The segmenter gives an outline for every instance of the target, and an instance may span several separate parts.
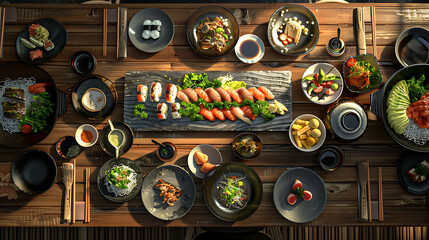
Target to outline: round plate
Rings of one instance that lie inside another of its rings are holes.
[[[187,171],[178,166],[172,165],[163,165],[150,172],[144,179],[141,195],[145,208],[154,216],[163,220],[172,220],[177,219],[185,215],[192,207],[194,203],[196,195],[196,189],[194,181]],[[160,179],[170,183],[174,186],[180,188],[183,192],[182,194],[173,206],[168,206],[167,203],[163,203],[163,197],[160,197],[160,191],[154,187]]]
[[[77,112],[85,117],[90,120],[99,120],[104,119],[111,115],[115,108],[117,104],[118,94],[116,89],[114,85],[111,81],[104,77],[99,75],[92,75],[82,78],[74,87],[72,93],[72,99],[73,105]],[[81,101],[83,94],[90,88],[97,88],[101,90],[105,94],[106,98],[106,105],[101,111],[93,112],[86,110]]]
[[[343,73],[345,85],[348,90],[353,93],[358,93],[358,94],[362,93],[366,93],[371,91],[379,87],[383,81],[383,79],[377,58],[374,55],[370,54],[360,54],[362,55],[348,57],[344,62],[343,65]],[[375,73],[378,72],[380,76],[379,81],[379,82],[370,83],[371,87],[369,88],[360,89],[354,86],[350,86],[348,85],[346,80],[348,75],[349,75],[349,67],[347,67],[347,60],[351,58],[355,58],[356,61],[363,61],[368,63],[375,69]]]
[[[309,222],[317,218],[322,212],[325,206],[327,199],[327,195],[325,185],[320,176],[310,169],[302,167],[296,167],[284,172],[277,181],[274,188],[273,193],[274,204],[281,215],[290,221],[297,223],[304,223]],[[313,198],[309,201],[305,201],[300,197],[294,205],[289,205],[287,201],[287,195],[292,192],[292,185],[296,179],[301,181],[304,189],[311,191]]]
[[[146,8],[136,13],[130,21],[128,29],[128,34],[131,41],[134,46],[141,51],[149,53],[154,53],[160,51],[169,45],[173,38],[174,34],[174,24],[172,20],[168,14],[161,9],[153,8]],[[155,40],[151,38],[146,40],[142,36],[143,28],[143,24],[145,20],[161,20],[162,24],[159,38]]]
[[[235,155],[239,158],[246,160],[254,159],[255,158],[259,156],[262,150],[262,142],[258,136],[256,134],[248,132],[244,132],[246,133],[242,133],[236,136],[232,144],[232,150]],[[252,138],[253,142],[254,140],[256,144],[256,152],[255,152],[251,155],[242,155],[235,150],[234,146],[237,142],[242,141],[243,138],[247,138],[248,137]]]
[[[334,102],[339,98],[343,91],[344,86],[343,81],[342,75],[341,74],[333,65],[326,63],[318,63],[309,67],[304,73],[302,77],[302,79],[305,77],[309,75],[313,76],[313,74],[318,73],[319,73],[319,69],[322,69],[326,75],[330,73],[335,74],[335,76],[342,78],[339,80],[334,81],[334,83],[338,83],[339,87],[335,92],[335,93],[331,95],[328,95],[324,94],[319,100],[318,94],[312,93],[312,95],[308,95],[307,90],[308,84],[309,86],[309,81],[302,81],[301,79],[301,86],[305,96],[311,101],[314,103],[321,105],[325,105],[330,104]]]
[[[402,155],[398,162],[397,171],[398,169],[398,177],[400,180],[401,184],[404,188],[406,190],[411,193],[416,194],[425,194],[429,192],[429,180],[427,179],[421,183],[413,182],[405,172],[415,167],[419,163],[424,160],[428,161],[429,157],[429,153],[421,153],[409,151]]]
[[[187,38],[189,43],[193,50],[203,57],[212,58],[220,58],[224,56],[230,52],[235,46],[237,42],[240,35],[240,30],[239,25],[236,19],[231,12],[224,8],[219,6],[210,6],[199,9],[195,12],[190,18],[187,25]],[[196,29],[201,22],[206,20],[206,16],[210,19],[217,17],[222,17],[228,19],[229,25],[229,29],[233,37],[233,41],[228,41],[226,45],[221,52],[214,49],[210,49],[206,50],[202,49],[199,43],[199,40],[197,36]]]
[[[311,10],[306,7],[300,5],[294,4],[288,4],[276,10],[272,15],[269,21],[268,26],[268,38],[269,42],[274,49],[278,52],[284,55],[290,55],[294,56],[306,54],[313,50],[317,44],[319,37],[319,25],[316,17]],[[297,17],[308,30],[308,35],[301,34],[298,44],[292,43],[285,46],[278,38],[279,34],[277,31],[281,25],[285,22],[284,19],[287,18],[292,18]]]
[[[243,62],[246,63],[251,64],[255,63],[259,61],[263,58],[265,51],[265,47],[263,41],[257,36],[253,34],[246,34],[242,36],[241,36],[238,41],[236,46],[235,47],[235,53],[238,58]],[[259,52],[258,53],[255,57],[250,59],[243,56],[240,50],[241,45],[244,41],[248,40],[255,42],[256,42],[259,48]]]
[[[57,173],[57,167],[55,162],[53,158],[48,154],[40,150],[29,150],[20,154],[15,160],[12,165],[11,170],[11,177],[13,182],[19,190],[27,194],[32,195],[40,194],[46,191],[51,188],[54,183],[56,179]]]
[[[118,121],[113,121],[114,128],[117,129],[121,130],[124,134],[124,140],[119,150],[119,156],[123,155],[131,149],[133,142],[134,137],[133,132],[129,126],[125,123]],[[100,140],[99,142],[102,149],[108,154],[112,156],[115,156],[116,152],[115,148],[111,145],[108,139],[108,135],[111,130],[110,125],[108,124],[107,123],[100,133]]]
[[[17,38],[16,43],[16,48],[17,54],[21,61],[25,63],[32,64],[40,64],[45,62],[59,54],[64,48],[68,40],[68,35],[66,30],[62,24],[56,20],[51,18],[47,18],[43,19],[40,19],[35,22],[31,23],[22,29]],[[20,39],[23,38],[29,40],[29,33],[28,28],[33,24],[39,24],[44,27],[49,31],[49,39],[54,43],[55,47],[51,51],[47,51],[42,47],[37,47],[33,50],[29,49],[22,44]],[[31,61],[29,53],[36,49],[41,49],[43,52],[43,58]]]
[[[201,179],[206,175],[202,172],[200,170],[201,165],[197,164],[194,158],[194,155],[196,151],[200,151],[205,154],[208,155],[209,160],[208,162],[215,165],[217,164],[221,164],[222,162],[222,156],[218,149],[211,145],[207,144],[203,144],[193,148],[191,152],[189,153],[188,158],[188,166],[191,172],[197,177]]]
[[[235,222],[247,218],[255,212],[261,201],[263,192],[262,183],[256,172],[248,166],[242,163],[236,162],[227,163],[216,169],[212,176],[206,181],[203,187],[203,194],[206,205],[213,214],[224,221]],[[248,176],[243,181],[246,186],[248,186],[249,193],[247,205],[242,209],[229,209],[221,204],[219,200],[216,197],[217,186],[219,182],[224,179],[224,174],[226,177],[233,176],[243,177]]]
[[[109,200],[115,202],[125,202],[130,200],[134,198],[139,192],[141,188],[143,181],[143,175],[141,170],[139,166],[134,162],[128,159],[124,158],[115,158],[106,162],[99,170],[97,177],[97,182],[98,188],[102,195]],[[136,178],[137,180],[137,184],[129,194],[124,196],[115,196],[115,194],[108,192],[105,183],[106,171],[110,170],[114,166],[120,164],[125,165],[133,169],[137,174]]]

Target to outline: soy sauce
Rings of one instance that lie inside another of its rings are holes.
[[[343,126],[348,130],[355,130],[359,125],[359,118],[356,114],[352,113],[349,113],[344,115],[342,121],[343,119]]]
[[[174,150],[172,146],[165,144],[165,149],[164,147],[160,147],[159,149],[159,153],[162,158],[168,159],[172,157],[174,153]]]
[[[260,54],[260,50],[259,46],[256,41],[255,41],[251,39],[247,39],[242,42],[239,49],[240,49],[240,52],[243,57],[248,59],[252,59],[256,57]]]
[[[334,146],[328,146],[323,149],[320,153],[318,157],[318,161],[320,165],[324,170],[328,171],[332,171],[336,169],[341,166],[342,162],[342,154],[340,149]]]
[[[89,74],[93,72],[96,66],[96,60],[94,56],[88,52],[84,51],[79,51],[81,52],[78,52],[72,57],[71,62],[71,66],[72,68],[76,73],[84,75]]]

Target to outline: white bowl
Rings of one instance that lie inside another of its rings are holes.
[[[242,36],[241,36],[237,42],[235,49],[236,56],[243,62],[248,64],[252,64],[257,62],[263,58],[265,51],[265,47],[263,42],[258,36],[251,34],[247,34]],[[254,57],[248,58],[243,55],[240,49],[243,43],[245,44],[247,43],[253,45],[251,46],[255,46],[257,45],[259,49],[258,50]]]
[[[318,63],[309,67],[304,73],[301,79],[301,86],[305,96],[311,101],[314,103],[321,105],[326,105],[330,104],[334,102],[339,98],[343,91],[344,86],[344,82],[341,74],[333,65],[326,63]],[[323,99],[319,100],[317,96],[315,97],[310,96],[307,92],[307,89],[309,81],[302,81],[303,78],[309,75],[314,75],[312,74],[319,73],[319,72],[320,67],[325,73],[325,74],[332,73],[341,78],[342,79],[333,82],[338,83],[339,87],[335,92],[334,94],[330,95],[325,95]]]
[[[326,129],[324,124],[323,121],[314,115],[310,114],[303,114],[293,120],[289,128],[289,137],[293,145],[298,149],[304,152],[312,152],[320,148],[323,144],[325,140],[326,136]],[[314,118],[319,121],[319,125],[318,129],[321,131],[321,135],[319,139],[319,142],[312,146],[311,148],[307,149],[305,147],[299,148],[295,142],[294,136],[292,134],[292,126],[298,119],[305,120],[309,121],[310,120]]]
[[[97,142],[99,134],[98,133],[97,129],[93,126],[89,124],[83,124],[76,130],[75,134],[75,138],[78,144],[83,147],[90,147],[94,145]],[[83,141],[82,140],[81,135],[83,130],[87,130],[91,132],[93,137],[91,142],[87,143]]]
[[[201,172],[200,169],[201,165],[197,164],[194,158],[194,155],[196,151],[200,151],[208,156],[209,159],[208,162],[215,165],[217,164],[221,164],[222,162],[222,156],[218,149],[215,147],[211,145],[207,144],[204,144],[194,147],[188,156],[188,166],[191,172],[197,177],[201,179],[205,177],[205,173]]]

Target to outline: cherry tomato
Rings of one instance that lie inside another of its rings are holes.
[[[283,33],[279,35],[279,39],[282,41],[284,41],[289,37],[284,33]]]
[[[356,60],[353,58],[349,58],[346,62],[347,67],[351,68],[352,67],[356,64]]]
[[[288,45],[290,43],[286,40],[285,40],[281,42],[285,45]]]
[[[21,128],[21,132],[25,134],[29,134],[32,133],[32,127],[29,125],[23,125]]]
[[[332,85],[333,81],[327,81],[322,84],[322,85],[327,88],[328,88]],[[324,84],[326,85],[323,85]]]
[[[293,38],[289,37],[287,37],[287,41],[290,43],[292,43],[294,41]]]
[[[318,86],[317,88],[313,89],[314,94],[315,93],[319,93],[322,92],[322,91],[324,87],[322,86]]]
[[[327,96],[328,95],[331,95],[335,93],[335,91],[330,88],[326,91]]]

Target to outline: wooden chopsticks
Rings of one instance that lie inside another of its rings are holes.
[[[118,6],[117,11],[117,24],[116,39],[117,37],[116,46],[116,58],[119,58],[119,47],[120,31],[120,9]]]
[[[90,221],[90,168],[86,168],[85,173],[85,210],[84,221],[85,223],[89,223]]]
[[[373,54],[377,59],[377,52],[376,35],[376,25],[375,12],[375,8],[373,5],[371,8],[371,20],[372,36]]]
[[[369,164],[369,160],[367,160],[367,164],[368,178],[368,185],[367,189],[368,197],[368,216],[369,222],[372,222],[372,214],[371,207],[372,209],[371,200],[370,181],[370,175]]]
[[[4,36],[5,30],[4,32],[5,24],[5,18],[6,8],[4,7],[0,7],[1,19],[1,24],[0,41],[0,58],[3,58],[3,52],[4,40]]]
[[[72,203],[72,223],[75,223],[76,219],[76,186],[76,173],[77,169],[76,164],[76,159],[73,159],[73,185],[72,196],[73,194]]]
[[[383,198],[382,181],[382,167],[379,166],[378,169],[378,190],[379,196],[378,200],[379,204],[379,221],[384,221],[384,213]]]
[[[107,40],[108,24],[107,25],[108,10],[109,9],[105,8],[103,10],[103,56],[107,56]]]

